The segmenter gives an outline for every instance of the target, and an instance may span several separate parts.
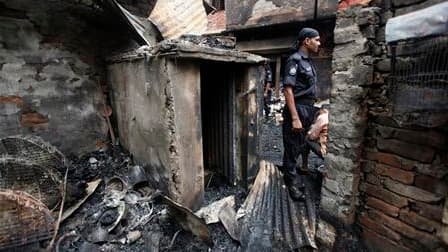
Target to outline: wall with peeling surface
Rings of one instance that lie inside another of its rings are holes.
[[[102,98],[98,86],[98,81],[104,73],[99,56],[98,43],[100,34],[92,24],[85,20],[84,15],[93,15],[93,6],[79,5],[63,1],[19,1],[0,1],[0,137],[18,134],[31,134],[40,136],[62,150],[65,154],[72,153],[78,155],[95,149],[97,144],[107,140],[107,127],[104,119],[99,110],[102,106]]]
[[[173,61],[166,58],[135,58],[130,61],[112,62],[108,68],[108,81],[112,89],[112,100],[121,144],[133,154],[136,162],[144,166],[153,183],[170,195],[173,199],[191,208],[197,207],[202,202],[204,186],[203,176],[202,137],[201,125],[199,65],[189,61],[179,60]]]
[[[337,1],[331,0],[247,0],[225,0],[226,12],[227,29],[243,29],[251,27],[261,27],[276,24],[282,24],[297,21],[304,21],[316,18],[320,19],[325,18],[334,17],[337,6]]]

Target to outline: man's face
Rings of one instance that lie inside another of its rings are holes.
[[[306,38],[304,42],[305,46],[311,51],[315,53],[317,53],[319,49],[321,43],[320,42],[320,37],[318,36],[316,37],[310,38]]]

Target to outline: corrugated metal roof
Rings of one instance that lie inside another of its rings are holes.
[[[199,35],[204,33],[207,29],[207,17],[202,0],[172,0],[168,1],[157,1],[156,5],[150,14],[149,18],[157,27],[165,39],[170,39],[177,38],[184,34],[192,34]]]
[[[248,196],[242,207],[238,211],[237,216],[244,215],[238,222],[241,228],[240,240],[241,244],[240,251],[288,251],[304,247],[311,247],[316,248],[315,238],[316,222],[316,217],[315,206],[309,192],[306,193],[306,198],[305,202],[295,202],[289,196],[288,190],[283,181],[283,177],[275,165],[266,161],[261,161],[258,175]]]

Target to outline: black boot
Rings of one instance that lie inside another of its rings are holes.
[[[300,190],[298,186],[294,185],[290,185],[292,186],[288,186],[288,189],[290,197],[295,201],[303,201],[305,200],[305,196],[302,190]]]

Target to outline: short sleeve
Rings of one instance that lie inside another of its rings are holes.
[[[298,67],[295,61],[291,59],[288,59],[288,60],[285,67],[284,80],[284,86],[295,86],[296,82],[297,72],[298,71],[297,67]]]

